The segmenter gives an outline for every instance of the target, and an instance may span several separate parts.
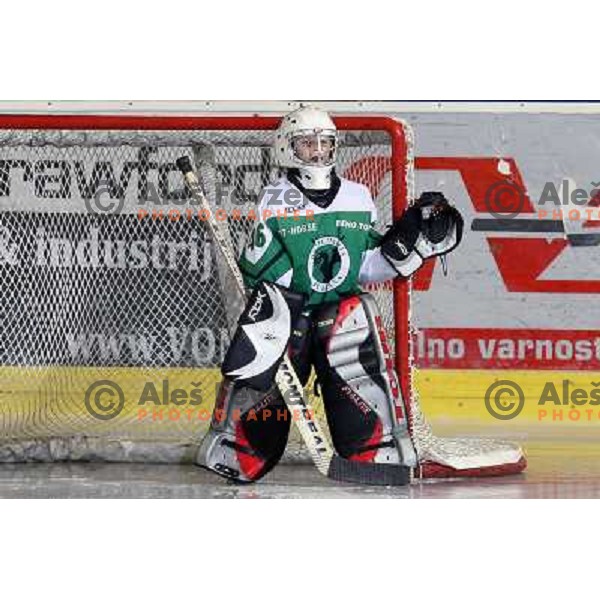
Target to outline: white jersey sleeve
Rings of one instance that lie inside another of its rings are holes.
[[[398,274],[389,262],[384,258],[378,245],[381,236],[374,228],[372,234],[374,247],[368,250],[364,253],[359,274],[359,283],[362,285],[369,283],[377,283],[395,278]],[[371,198],[372,207],[371,211],[373,228],[377,222],[377,209]]]

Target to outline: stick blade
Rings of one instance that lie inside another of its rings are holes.
[[[404,486],[410,484],[411,474],[410,469],[405,466],[393,464],[371,463],[347,460],[338,455],[334,455],[329,466],[328,473],[328,477],[338,481],[376,486]]]

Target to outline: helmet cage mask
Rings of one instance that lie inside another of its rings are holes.
[[[330,168],[335,165],[337,149],[337,132],[334,130],[300,130],[291,134],[289,142],[294,162],[300,167],[321,167]]]

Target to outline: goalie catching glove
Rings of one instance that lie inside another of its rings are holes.
[[[456,208],[450,205],[444,195],[439,192],[424,192],[421,196],[384,235],[381,244],[381,253],[400,275],[408,277],[421,267],[425,259],[435,256],[444,256],[458,246],[462,238],[463,226],[463,221],[462,217]]]

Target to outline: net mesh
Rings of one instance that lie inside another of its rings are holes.
[[[251,131],[167,132],[3,131],[0,137],[0,272],[2,277],[0,312],[3,331],[0,353],[0,460],[103,458],[118,460],[178,460],[192,457],[208,423],[220,377],[219,367],[243,303],[212,245],[202,214],[185,188],[174,160],[185,154],[198,165],[201,181],[216,216],[227,215],[221,222],[238,254],[255,222],[259,191],[279,174],[271,159],[272,133]],[[385,134],[343,132],[340,142],[338,172],[370,187],[376,194],[382,228],[391,222],[391,188],[388,174],[369,166],[370,160],[390,159],[390,145]],[[393,335],[392,292],[388,286],[376,291],[389,333]],[[306,456],[294,429],[287,453],[288,459]],[[312,399],[318,413],[323,413],[319,397]]]

